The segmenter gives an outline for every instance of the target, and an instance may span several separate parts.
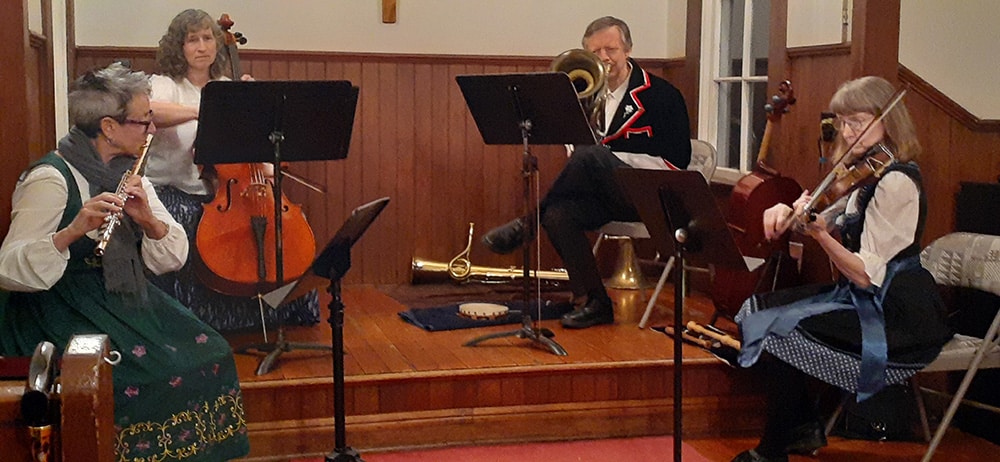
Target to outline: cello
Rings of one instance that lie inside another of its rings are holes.
[[[269,291],[301,276],[309,269],[315,256],[316,246],[314,234],[299,206],[290,202],[275,186],[269,177],[266,164],[260,163],[214,165],[219,185],[214,199],[204,205],[204,211],[196,235],[196,246],[203,271],[198,274],[207,286],[222,293],[239,296],[253,296]],[[233,23],[227,14],[223,14],[219,21],[225,35],[225,48],[229,56],[234,80],[242,76],[236,44],[246,42],[245,37],[229,32]],[[282,263],[278,272],[278,260]]]
[[[773,290],[779,286],[784,274],[781,267],[782,249],[787,249],[788,237],[768,242],[764,236],[762,220],[764,211],[777,203],[793,203],[800,195],[803,189],[793,178],[783,176],[766,164],[772,134],[775,126],[795,102],[794,93],[790,82],[786,80],[779,84],[778,92],[765,107],[767,121],[755,164],[750,173],[744,176],[734,185],[728,204],[728,226],[743,256],[767,259],[767,263],[751,272],[732,270],[720,267],[715,268],[715,276],[713,280],[712,299],[716,309],[715,319],[721,314],[731,318],[735,316],[744,301],[752,294],[762,290]],[[772,284],[764,288],[763,284],[769,278]]]

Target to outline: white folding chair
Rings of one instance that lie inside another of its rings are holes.
[[[941,285],[973,288],[1000,296],[1000,236],[969,233],[952,233],[935,240],[921,254],[922,265],[932,273],[937,283]],[[945,345],[938,357],[920,372],[966,371],[962,380],[951,400],[922,460],[929,461],[940,443],[960,404],[979,404],[963,399],[978,370],[1000,368],[1000,308],[982,338],[957,335]],[[918,395],[925,432],[927,427],[922,398]]]
[[[942,349],[937,358],[909,380],[917,402],[923,433],[929,445],[922,461],[929,462],[939,445],[960,404],[968,404],[998,412],[990,406],[963,399],[977,371],[983,369],[1000,368],[1000,334],[1000,310],[999,308],[984,336],[979,338],[956,334]],[[922,264],[933,276],[937,284],[943,286],[966,287],[1000,295],[1000,236],[958,232],[946,235],[936,240],[923,250],[920,257]],[[954,395],[932,438],[930,432],[922,390],[918,383],[918,376],[924,372],[966,371],[962,381]],[[825,430],[829,433],[839,417],[848,396],[837,408],[827,423]]]
[[[606,224],[598,230],[598,236],[593,248],[596,255],[603,241],[609,239],[621,239],[625,240],[622,244],[623,253],[619,257],[621,270],[616,271],[615,280],[633,280],[633,274],[640,274],[638,262],[634,252],[631,240],[650,238],[648,231],[642,222],[626,222],[614,221]],[[686,169],[701,172],[707,182],[711,182],[717,164],[716,149],[709,143],[701,140],[691,139],[692,149],[691,161]],[[639,324],[639,328],[645,328],[660,293],[674,264],[674,257],[670,256],[648,301],[643,315]]]

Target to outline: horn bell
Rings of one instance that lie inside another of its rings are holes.
[[[582,49],[577,48],[565,51],[559,54],[550,64],[550,71],[567,73],[585,112],[589,116],[592,127],[598,127],[604,123],[599,119],[602,112],[608,84],[608,67],[595,53]]]

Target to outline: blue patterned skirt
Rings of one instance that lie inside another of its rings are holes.
[[[192,262],[192,257],[179,271],[149,277],[153,284],[174,297],[187,307],[200,319],[217,330],[226,331],[260,328],[263,320],[268,326],[288,325],[316,325],[319,321],[319,304],[317,291],[313,291],[284,305],[274,308],[255,297],[241,297],[222,294],[206,286],[199,278]],[[155,186],[157,194],[173,217],[183,226],[189,238],[191,251],[196,253],[195,236],[203,211],[203,205],[213,198],[207,196],[191,195],[172,187]]]

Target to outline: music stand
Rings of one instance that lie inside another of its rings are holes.
[[[683,270],[688,261],[697,266],[717,265],[729,268],[751,270],[751,266],[763,263],[762,259],[742,256],[709,188],[700,172],[683,170],[679,171],[620,168],[615,171],[616,179],[636,208],[653,241],[662,255],[674,255],[676,264],[674,275],[674,388],[674,461],[681,461],[682,417],[682,336],[678,334],[684,325],[683,318],[685,274]]]
[[[595,144],[596,140],[568,75],[562,72],[540,73],[478,75],[460,75],[455,78],[486,145],[523,145],[522,168],[524,209],[523,219],[525,224],[534,223],[537,246],[538,220],[531,217],[531,178],[537,174],[537,161],[530,151],[529,145]],[[534,345],[540,345],[557,355],[563,356],[567,354],[561,346],[550,338],[555,335],[550,331],[533,324],[529,309],[522,312],[522,326],[519,330],[485,335],[466,342],[464,346],[474,346],[485,340],[512,336],[532,340]],[[522,248],[523,284],[523,299],[525,306],[529,307],[531,287],[531,260],[529,243],[525,242]],[[538,299],[539,314],[542,302]]]
[[[359,91],[348,81],[212,81],[205,86],[201,95],[198,127],[194,144],[196,164],[257,163],[274,163],[274,177],[275,283],[267,283],[263,274],[255,292],[259,295],[285,286],[282,229],[282,162],[345,159],[348,153]],[[292,344],[284,340],[283,326],[279,325],[277,342],[244,346],[236,352],[243,352],[252,349],[269,352],[258,367],[257,375],[265,374],[278,355],[295,347],[304,348],[303,344]]]
[[[387,196],[358,207],[354,210],[312,265],[311,272],[315,275],[329,280],[328,290],[332,297],[329,304],[330,316],[328,321],[332,328],[335,428],[335,449],[325,457],[325,462],[345,462],[350,461],[363,462],[358,453],[346,445],[346,431],[343,346],[344,307],[341,297],[341,281],[351,266],[350,251],[352,247],[386,206],[390,200]]]

